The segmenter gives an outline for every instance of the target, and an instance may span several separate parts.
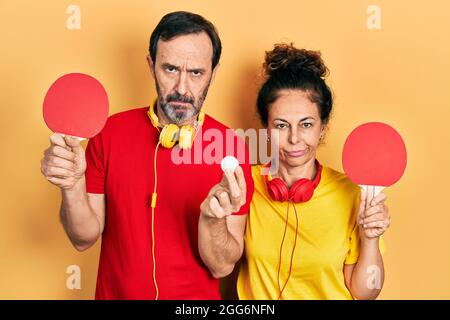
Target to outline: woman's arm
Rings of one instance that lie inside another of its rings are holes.
[[[369,300],[377,298],[383,286],[384,280],[384,269],[383,260],[379,250],[379,239],[369,239],[361,242],[360,255],[356,264],[344,265],[344,274],[346,285],[353,297],[359,300]]]
[[[386,231],[390,224],[390,217],[388,209],[384,203],[387,198],[385,194],[381,193],[371,201],[367,199],[367,192],[362,189],[360,205],[358,216],[358,223],[360,230],[360,253],[356,264],[348,265],[344,265],[344,275],[346,285],[352,295],[356,299],[375,299],[381,291],[384,281],[384,269],[383,260],[379,248],[379,237]]]

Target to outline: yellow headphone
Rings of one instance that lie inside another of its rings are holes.
[[[196,128],[203,125],[205,115],[201,110],[198,116],[195,126],[188,125],[184,125],[179,127],[175,124],[171,123],[164,126],[161,125],[157,116],[154,110],[154,104],[152,104],[149,109],[147,113],[150,119],[153,126],[159,130],[159,128],[163,128],[160,131],[159,141],[162,146],[166,148],[171,148],[178,142],[180,148],[185,150],[191,148],[195,135]]]
[[[152,124],[160,133],[154,156],[154,188],[151,201],[152,219],[151,227],[152,239],[153,276],[153,282],[155,287],[156,295],[155,300],[159,300],[159,290],[156,278],[156,269],[155,246],[155,240],[154,223],[157,194],[157,151],[160,144],[166,148],[171,148],[175,145],[177,141],[181,149],[187,149],[191,148],[194,140],[197,128],[203,125],[205,115],[201,110],[194,126],[186,125],[179,127],[172,123],[162,126],[154,110],[155,103],[151,104],[147,113],[150,119]]]

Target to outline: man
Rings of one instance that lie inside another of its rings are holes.
[[[174,149],[163,147],[178,136],[179,143],[188,131],[195,134],[182,151],[175,145],[183,159],[203,154],[209,146],[206,135],[209,129],[220,132],[224,144],[229,142],[225,135],[226,127],[207,115],[203,119],[201,108],[217,70],[221,52],[221,42],[213,25],[201,16],[186,12],[173,12],[163,17],[151,35],[148,62],[159,95],[152,109],[148,107],[130,110],[111,116],[102,131],[88,142],[86,153],[76,139],[55,134],[51,136],[51,146],[46,150],[41,165],[42,172],[49,181],[62,189],[61,220],[68,237],[77,250],[84,251],[93,245],[101,235],[102,242],[95,299],[220,299],[218,279],[229,274],[242,253],[245,216],[248,212],[253,190],[249,163],[244,163],[233,173],[222,174],[219,163],[179,163],[174,160]],[[165,134],[174,124],[176,129],[169,137]]]

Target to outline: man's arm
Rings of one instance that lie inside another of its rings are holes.
[[[105,217],[105,198],[103,194],[91,194],[86,192],[86,184],[85,177],[86,165],[85,152],[78,139],[73,138],[66,136],[64,137],[58,134],[53,134],[50,138],[50,147],[44,151],[44,157],[41,161],[41,171],[48,181],[57,186],[61,189],[62,197],[62,202],[60,212],[60,219],[67,234],[74,247],[79,251],[83,251],[93,245],[103,232]]]
[[[246,215],[234,216],[228,216],[224,218],[212,218],[201,214],[199,222],[199,248],[202,259],[209,269],[215,278],[221,278],[226,276],[233,271],[235,263],[239,260],[242,255],[244,246],[244,242],[243,238],[245,229],[246,219]]]
[[[72,190],[62,190],[62,200],[60,212],[60,219],[65,231],[74,247],[79,251],[84,251],[94,245],[103,232],[105,220],[105,198],[104,194],[94,194],[86,192],[85,180],[84,176]]]
[[[200,208],[201,212],[199,222],[198,242],[200,255],[203,261],[215,278],[221,278],[226,276],[232,272],[235,264],[240,258],[243,252],[244,242],[244,233],[246,221],[246,215],[239,215],[233,216],[232,214],[239,211],[241,207],[246,201],[246,184],[242,168],[239,165],[233,173],[228,171],[225,172],[221,182],[213,187],[210,191],[207,198],[203,202]]]

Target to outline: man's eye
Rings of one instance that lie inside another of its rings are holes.
[[[173,73],[177,71],[176,68],[172,67],[166,67],[166,71],[171,72],[169,73]]]
[[[196,78],[197,77],[202,75],[202,72],[200,71],[192,71],[192,76],[193,74]]]
[[[283,129],[287,127],[287,125],[285,124],[277,124],[276,127],[278,129]]]
[[[302,123],[302,127],[304,128],[308,128],[312,127],[312,123]]]

